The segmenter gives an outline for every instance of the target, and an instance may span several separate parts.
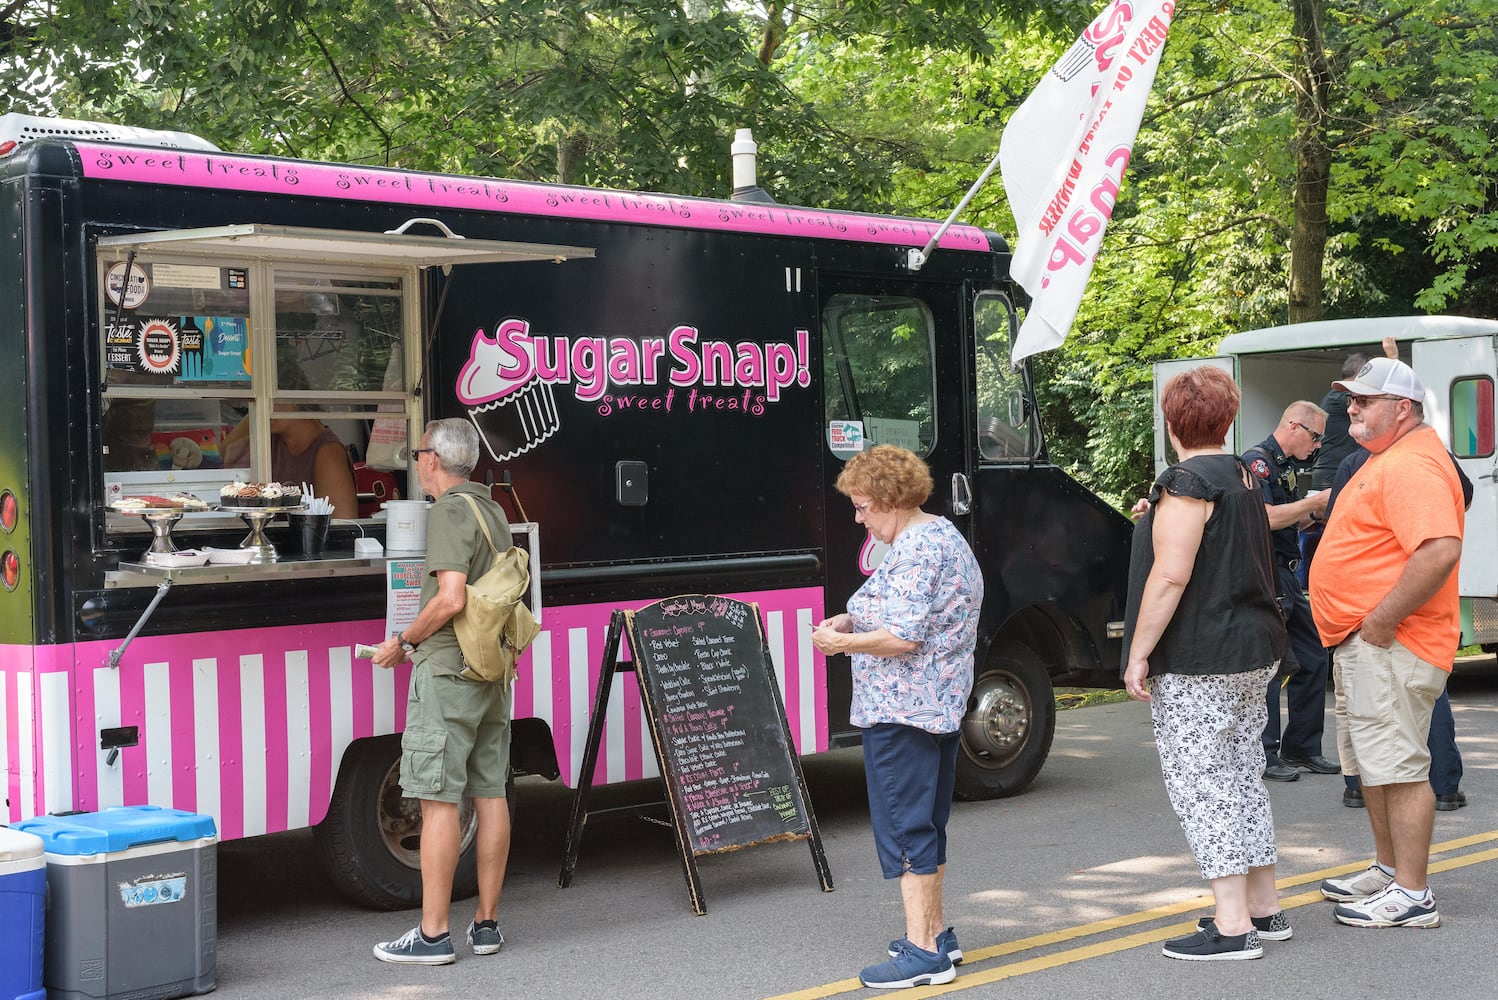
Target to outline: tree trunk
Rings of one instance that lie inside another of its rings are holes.
[[[556,146],[557,174],[558,182],[564,184],[583,184],[583,170],[589,145],[589,135],[579,129],[570,131],[558,140]]]
[[[1296,170],[1293,201],[1294,217],[1292,229],[1288,300],[1288,321],[1292,323],[1317,320],[1323,316],[1323,271],[1328,229],[1327,204],[1331,155],[1327,139],[1328,102],[1333,78],[1323,34],[1324,0],[1293,0],[1295,34],[1300,50],[1296,73]]]

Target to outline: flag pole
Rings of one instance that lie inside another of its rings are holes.
[[[909,249],[907,256],[907,266],[911,272],[918,272],[928,260],[942,237],[973,198],[981,187],[999,166],[1000,158],[997,152],[984,171],[922,249]]]

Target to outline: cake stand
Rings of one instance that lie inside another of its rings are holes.
[[[144,519],[151,529],[153,534],[152,542],[146,551],[146,555],[174,553],[178,550],[171,538],[171,530],[180,521],[184,514],[184,510],[179,508],[147,508],[136,512]]]
[[[258,554],[257,562],[270,562],[278,559],[278,553],[274,546],[263,534],[266,523],[281,514],[304,509],[305,505],[258,507],[229,507],[221,509],[229,510],[241,517],[250,529],[250,533],[240,544],[239,548],[255,550]]]

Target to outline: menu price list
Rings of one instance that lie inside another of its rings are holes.
[[[649,688],[662,745],[682,807],[689,817],[694,852],[703,853],[740,847],[770,839],[806,835],[809,829],[798,793],[783,721],[769,685],[774,682],[766,663],[756,614],[752,606],[720,597],[684,597],[664,601],[635,615],[634,628],[642,676]]]

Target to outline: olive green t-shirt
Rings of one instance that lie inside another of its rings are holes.
[[[460,494],[472,495],[486,516],[493,545],[501,555],[511,546],[511,533],[502,508],[491,499],[488,488],[479,483],[463,482],[450,488],[437,498],[427,513],[427,539],[420,604],[423,609],[438,592],[437,571],[444,570],[462,571],[470,584],[491,568],[494,558],[470,506]],[[418,663],[427,662],[432,674],[459,674],[464,666],[453,625],[449,621],[417,646],[413,659]]]

